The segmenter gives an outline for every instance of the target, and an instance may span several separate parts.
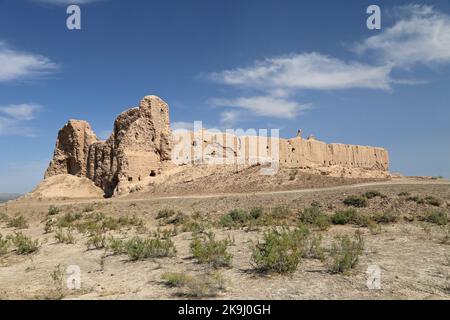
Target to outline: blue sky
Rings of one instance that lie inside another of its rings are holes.
[[[178,127],[199,119],[210,127],[227,128],[280,128],[282,137],[294,137],[298,128],[325,141],[387,147],[391,156],[391,171],[412,175],[443,175],[450,178],[450,84],[450,3],[446,1],[413,2],[409,1],[321,0],[309,1],[289,0],[90,0],[79,1],[82,14],[82,31],[69,31],[66,27],[67,5],[78,1],[52,0],[0,0],[0,192],[27,192],[40,180],[52,155],[57,131],[71,118],[88,120],[98,135],[103,136],[111,131],[114,118],[125,109],[136,105],[144,95],[155,94],[166,100],[171,108],[171,121]],[[368,30],[366,8],[373,3],[382,8],[382,30]]]

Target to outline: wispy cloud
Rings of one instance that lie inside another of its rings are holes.
[[[35,118],[37,112],[43,108],[41,106],[33,103],[28,104],[20,104],[16,105],[0,106],[0,135],[18,135],[30,137],[36,136],[34,130],[29,126],[27,122]]]
[[[41,106],[37,104],[18,104],[16,105],[10,105],[2,107],[0,107],[0,113],[2,113],[10,117],[14,120],[19,120],[17,121],[26,120],[30,120],[34,119],[36,112],[40,110]]]
[[[283,119],[292,119],[302,112],[310,108],[310,104],[300,104],[296,102],[270,96],[255,96],[253,97],[243,97],[235,99],[223,99],[215,98],[210,100],[209,103],[214,106],[223,107],[234,107],[246,110],[257,116],[278,118]],[[222,114],[222,119],[227,120],[225,121],[235,120],[238,114],[232,112]]]
[[[385,90],[390,88],[390,80],[389,76],[391,69],[390,65],[375,66],[367,65],[354,62],[347,62],[328,56],[317,53],[303,53],[301,54],[294,54],[255,62],[253,66],[243,68],[239,68],[211,74],[210,78],[221,83],[233,86],[249,87],[270,90],[282,90],[289,91],[301,89],[326,90],[334,90],[356,88],[383,89]]]
[[[418,64],[422,64],[426,65],[431,64],[450,63],[450,16],[446,14],[436,11],[433,7],[426,5],[410,5],[399,7],[395,10],[400,19],[392,26],[386,29],[378,35],[370,37],[360,44],[356,45],[355,50],[359,53],[371,52],[385,64],[391,64],[397,67],[409,67]]]
[[[398,20],[392,26],[384,28],[380,34],[368,38],[352,47],[356,53],[371,53],[372,64],[355,61],[346,61],[316,52],[292,54],[258,61],[247,67],[242,67],[209,74],[209,79],[236,89],[237,97],[230,99],[215,98],[210,100],[211,105],[222,107],[235,107],[243,109],[255,116],[292,119],[312,106],[308,104],[296,102],[293,96],[297,93],[309,90],[323,91],[352,89],[393,90],[394,85],[418,85],[428,82],[418,79],[397,79],[392,76],[393,69],[410,69],[416,65],[450,64],[450,16],[437,11],[432,7],[427,5],[409,5],[394,8]],[[221,122],[231,121],[236,116],[234,111],[226,111],[221,114]],[[250,90],[250,96],[242,97],[240,89]]]
[[[5,43],[0,41],[0,82],[5,82],[30,78],[50,73],[55,71],[58,69],[58,65],[46,57],[41,55],[18,51],[11,48]]]

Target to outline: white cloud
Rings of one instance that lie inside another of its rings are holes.
[[[54,72],[59,66],[46,57],[30,53],[22,52],[11,49],[10,47],[3,42],[0,42],[0,82],[4,82],[33,77]]]
[[[229,111],[225,111],[220,114],[220,123],[223,125],[230,127],[235,125],[239,120],[241,116],[241,113],[237,111],[233,110],[227,110]]]
[[[347,62],[328,56],[317,53],[304,53],[278,57],[257,62],[251,67],[234,69],[212,74],[211,78],[216,81],[233,86],[249,87],[274,91],[290,91],[302,89],[327,90],[332,90],[356,88],[383,89],[383,90],[390,89],[390,78],[391,66],[387,65],[378,66],[374,66],[353,62]]]
[[[11,105],[0,107],[0,135],[18,135],[30,137],[34,137],[35,133],[33,129],[26,125],[25,126],[25,122],[29,121],[35,118],[36,111],[37,112],[43,108],[36,104],[21,104],[17,105]]]
[[[302,112],[310,108],[310,104],[300,104],[294,101],[290,101],[286,99],[278,98],[270,96],[255,96],[253,97],[242,97],[235,99],[220,99],[216,98],[209,101],[211,105],[221,107],[234,107],[246,110],[257,116],[270,117],[288,119],[293,119]],[[228,118],[231,116],[237,116],[237,114],[225,114]]]
[[[36,104],[19,104],[17,105],[10,105],[2,107],[0,107],[0,113],[2,113],[10,117],[14,120],[30,120],[34,119],[35,115],[36,112],[41,109],[41,106]]]
[[[359,53],[372,52],[384,63],[393,65],[399,67],[407,67],[418,64],[450,63],[450,16],[446,14],[436,11],[433,7],[425,5],[410,5],[397,8],[397,13],[401,18],[391,27],[387,28],[381,33],[375,36],[370,37],[355,47],[355,50]]]

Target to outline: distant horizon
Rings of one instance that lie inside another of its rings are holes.
[[[159,96],[169,104],[172,128],[188,128],[195,120],[202,120],[206,128],[278,128],[283,138],[295,137],[298,129],[302,129],[306,138],[311,133],[320,141],[386,148],[390,156],[390,172],[411,176],[450,177],[450,128],[448,124],[450,93],[450,3],[436,0],[427,1],[383,0],[376,2],[381,9],[381,30],[369,30],[366,24],[368,7],[372,0],[327,1],[264,0],[243,2],[238,0],[152,1],[136,0],[128,4],[115,0],[66,1],[62,0],[5,0],[0,3],[0,147],[6,151],[0,161],[0,193],[25,193],[31,191],[42,179],[52,156],[58,130],[71,118],[88,121],[100,139],[111,133],[114,119],[123,111],[137,105],[142,97],[150,94]],[[66,25],[68,3],[78,3],[81,9],[81,30],[69,30]]]

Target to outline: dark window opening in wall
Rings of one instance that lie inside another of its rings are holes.
[[[138,180],[139,181],[141,181],[141,177],[139,175]]]
[[[295,152],[295,148],[292,148],[292,152]]]
[[[132,177],[128,177],[128,182],[132,182],[133,180],[133,178]]]
[[[156,171],[155,170],[151,170],[150,175],[150,177],[155,177],[156,175]]]

